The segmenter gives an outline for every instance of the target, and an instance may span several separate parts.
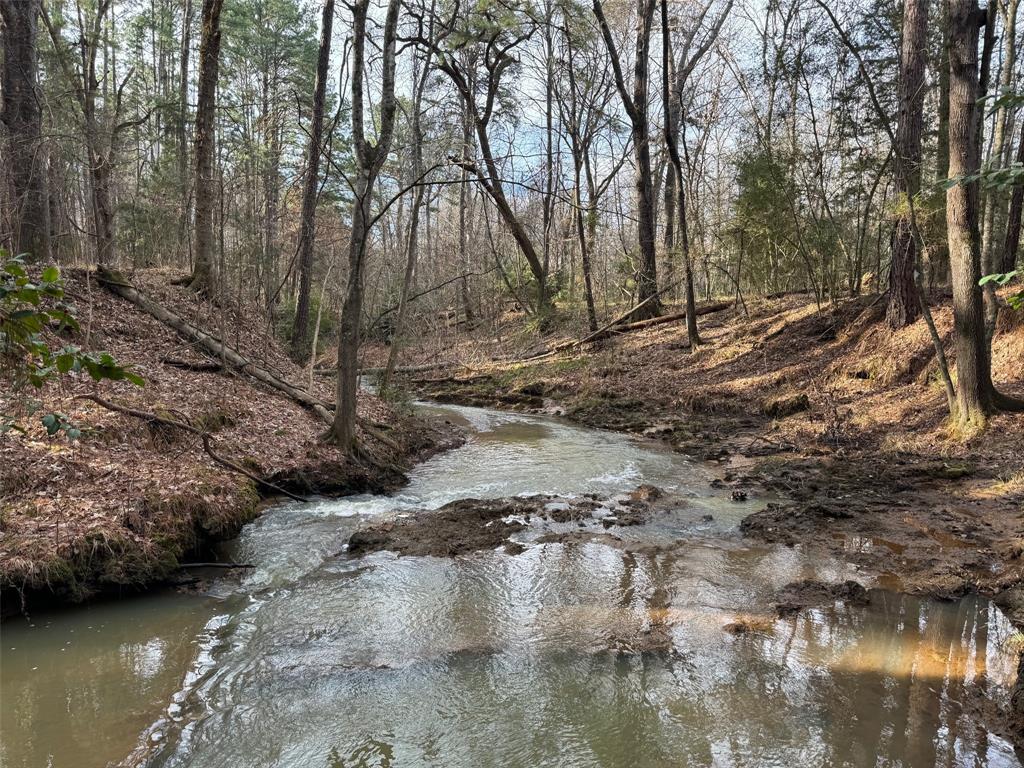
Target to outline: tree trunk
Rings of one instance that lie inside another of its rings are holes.
[[[397,363],[398,354],[402,344],[406,325],[406,316],[409,296],[418,258],[419,244],[419,217],[423,202],[425,187],[421,185],[416,187],[411,205],[405,269],[402,283],[394,328],[386,364],[380,380],[380,387],[383,391],[388,388]],[[411,119],[413,164],[412,175],[415,183],[419,183],[423,174],[423,147],[424,135],[421,116],[422,101],[431,70],[432,51],[428,50],[421,72],[415,64],[413,75],[415,87]],[[471,320],[465,274],[461,282],[467,321]],[[464,219],[460,212],[460,243],[465,242]],[[468,131],[468,122],[464,118],[464,140]],[[460,196],[469,185],[464,182],[460,188]]]
[[[276,106],[271,103],[271,97],[276,88],[276,76],[266,78],[263,97],[265,106],[263,120],[265,126],[264,135],[266,157],[263,161],[263,186],[264,206],[262,270],[264,300],[268,324],[272,327],[276,300],[278,250],[278,212],[280,191],[281,131],[276,114]]]
[[[221,39],[220,16],[224,0],[203,0],[202,15],[202,31],[199,55],[199,75],[194,152],[195,156],[195,264],[189,286],[200,293],[212,293],[214,286],[214,205],[216,191],[214,165],[216,92],[219,67],[219,52]]]
[[[89,135],[87,139],[92,189],[92,197],[96,244],[96,261],[99,265],[110,266],[116,263],[116,232],[111,187],[111,170],[109,158],[96,148],[98,141],[95,127],[87,131]]]
[[[950,0],[940,0],[942,33],[941,46],[937,63],[939,96],[938,101],[938,119],[936,161],[936,183],[942,183],[948,178],[949,160],[949,89],[950,85],[949,74],[949,53],[950,47],[949,4]]]
[[[469,237],[467,217],[470,200],[469,175],[467,167],[472,155],[472,136],[473,130],[469,107],[464,98],[462,104],[462,145],[461,150],[463,162],[459,192],[459,215],[458,219],[459,233],[459,269],[464,273],[468,271],[469,253]],[[468,278],[464,277],[459,282],[459,290],[460,298],[467,323],[474,319],[469,295]],[[421,159],[422,153],[420,148],[414,146],[414,150]],[[418,199],[413,205],[418,204]],[[415,120],[419,120],[418,114]]]
[[[375,144],[366,139],[364,124],[364,54],[369,0],[358,0],[351,8],[353,16],[352,33],[351,101],[354,159],[356,165],[352,222],[349,247],[349,269],[348,284],[340,316],[337,391],[337,405],[328,438],[344,450],[351,453],[357,449],[356,440],[358,373],[357,363],[362,309],[365,259],[371,222],[370,208],[377,176],[388,155],[394,130],[396,108],[395,83],[396,38],[399,0],[389,0],[383,35],[382,56],[382,79],[378,138]]]
[[[178,179],[180,199],[180,217],[179,230],[181,245],[185,247],[187,233],[189,229],[191,189],[188,167],[187,123],[189,114],[188,94],[189,66],[191,51],[191,33],[193,14],[193,6],[191,0],[184,0],[182,18],[182,34],[180,52],[180,63],[178,89],[177,144]],[[188,256],[188,250],[186,246],[184,256]]]
[[[330,54],[334,12],[334,0],[325,0],[323,8],[320,39],[310,132],[307,154],[307,167],[304,183],[300,225],[300,237],[298,249],[299,269],[299,289],[292,335],[291,350],[293,359],[300,360],[310,354],[308,338],[309,331],[310,293],[314,261],[315,219],[319,185],[319,164],[323,141],[323,118],[327,78],[329,74]]]
[[[1011,91],[1015,74],[1016,46],[1016,21],[1018,9],[1018,0],[1007,0],[1000,4],[1003,12],[1003,58],[998,91],[995,96],[1001,96]],[[984,198],[984,217],[982,227],[982,271],[987,274],[998,271],[1002,259],[994,256],[996,233],[996,209],[1004,205],[1005,198],[1003,194],[986,188]],[[1004,146],[1007,142],[1006,131],[1010,117],[1010,111],[1005,103],[999,107],[996,113],[990,155],[990,166],[999,167],[1003,166]],[[994,308],[994,295],[986,292],[986,303],[991,299]]]
[[[918,247],[911,220],[911,207],[920,189],[924,94],[924,55],[927,42],[927,6],[924,0],[905,0],[900,61],[899,94],[899,116],[896,134],[896,189],[899,201],[899,214],[891,236],[891,263],[889,275],[889,293],[886,317],[889,326],[894,329],[905,327],[915,320],[919,312],[914,273],[917,268]]]
[[[592,332],[598,330],[593,290],[592,269],[590,249],[594,241],[594,237],[588,237],[590,207],[594,202],[592,193],[586,210],[583,205],[582,196],[583,170],[587,168],[589,180],[589,141],[583,141],[580,110],[575,72],[574,49],[568,26],[563,27],[568,61],[567,71],[570,89],[567,105],[569,110],[567,131],[569,135],[571,153],[573,158],[574,206],[573,216],[577,232],[583,277],[588,329]]]
[[[652,22],[654,3],[649,0],[637,0],[637,30],[636,57],[634,65],[633,101],[638,115],[632,122],[632,133],[636,166],[635,188],[636,192],[638,238],[640,253],[640,262],[637,274],[637,299],[639,303],[653,297],[658,290],[655,237],[655,204],[650,149],[649,121],[647,113],[649,44]],[[651,317],[661,314],[660,300],[655,299],[642,314]]]
[[[636,276],[638,303],[643,305],[642,313],[646,318],[661,315],[662,309],[658,296],[655,239],[655,207],[651,160],[648,112],[648,88],[650,39],[656,0],[636,0],[636,24],[632,95],[628,91],[623,75],[620,58],[604,13],[601,0],[593,0],[593,11],[597,19],[611,62],[617,89],[630,122],[636,166],[635,181],[638,239],[640,263]]]
[[[666,170],[663,192],[664,222],[663,245],[664,251],[663,262],[665,283],[669,285],[674,282],[675,262],[675,220],[677,216],[676,199],[676,174],[674,166],[670,163]]]
[[[40,94],[38,90],[38,27],[40,0],[0,0],[0,16],[3,22],[2,35],[3,58],[0,115],[4,135],[0,139],[8,158],[5,164],[10,173],[9,185],[0,199],[11,197],[5,201],[6,215],[12,225],[13,241],[11,245],[14,253],[28,253],[32,259],[47,260],[50,256],[48,202],[46,191],[46,155],[41,142],[42,115]]]
[[[695,294],[689,250],[689,238],[686,205],[686,189],[678,146],[678,134],[681,121],[681,104],[683,79],[671,77],[674,68],[671,53],[671,34],[668,21],[667,0],[661,0],[662,37],[664,128],[666,145],[675,182],[675,202],[679,242],[684,270],[687,336],[690,347],[694,348],[700,344],[695,309]],[[672,215],[672,211],[666,211],[666,216]]]
[[[1021,229],[1022,209],[1024,209],[1024,181],[1019,181],[1013,185],[1010,203],[1004,245],[998,270],[1004,273],[1012,271],[1016,265]],[[1024,166],[1024,125],[1022,128],[1015,159],[1015,164]]]
[[[978,217],[978,182],[952,185],[947,191],[946,206],[955,326],[957,384],[957,420],[959,428],[969,431],[983,427],[993,409],[992,386],[986,346],[982,293],[978,283],[980,276],[980,237]],[[978,81],[978,30],[984,17],[974,0],[949,0],[950,71],[949,172],[951,178],[971,175],[978,171],[980,163],[977,135],[979,124],[977,109]]]

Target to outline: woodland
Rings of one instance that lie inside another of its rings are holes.
[[[723,625],[729,638],[781,632],[779,621],[840,605],[880,605],[876,590],[939,604],[975,599],[1006,623],[1012,676],[979,683],[949,660],[942,675],[967,687],[957,703],[990,748],[940,748],[949,724],[897,748],[872,732],[865,755],[917,765],[1019,765],[1024,743],[1024,268],[1019,266],[1024,192],[1024,66],[1016,0],[428,0],[0,0],[0,609],[13,623],[42,610],[169,587],[194,592],[265,568],[217,549],[274,517],[274,506],[419,492],[423,472],[486,441],[472,409],[541,418],[660,446],[713,474],[709,487],[732,505],[759,502],[729,529],[754,547],[815,553],[855,570],[851,582],[805,569],[765,593],[766,618],[749,606]],[[595,526],[585,541],[638,558],[623,530],[689,506],[639,471],[625,510],[590,519],[591,478],[571,489],[508,489],[506,501],[459,491],[382,523],[369,514],[336,558],[388,550],[409,557],[459,558],[499,547],[510,558],[548,546],[584,547],[583,534],[553,528],[536,540],[517,538],[521,520],[554,519],[551,497],[569,493],[564,521]],[[668,585],[649,594],[639,639],[611,643],[616,653],[669,653],[683,645]],[[206,765],[185,738],[161,754],[149,729],[125,765]],[[856,752],[823,737],[822,764],[856,764]],[[30,733],[40,719],[11,713],[2,729]],[[0,764],[31,765],[40,754],[0,749]],[[500,764],[571,764],[536,752]],[[691,529],[673,541],[649,552],[686,552]],[[949,659],[985,644],[964,634]],[[37,691],[8,684],[9,702]],[[596,751],[596,765],[630,764]],[[358,749],[328,765],[358,764]],[[457,751],[449,764],[481,764]],[[710,746],[692,764],[715,764]],[[743,752],[731,764],[760,764]]]

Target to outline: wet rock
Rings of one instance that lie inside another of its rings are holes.
[[[541,497],[537,499],[487,500],[466,499],[453,502],[437,510],[421,512],[411,517],[383,522],[355,532],[348,541],[348,554],[357,556],[383,550],[393,551],[400,555],[449,557],[482,550],[492,550],[505,543],[509,535],[526,527],[524,523],[509,518],[523,517],[548,500]]]
[[[664,422],[658,422],[644,429],[642,433],[644,436],[653,437],[660,437],[668,435],[674,432],[675,428],[672,424]]]
[[[733,490],[731,493],[731,499],[736,502],[741,502],[746,501],[748,497],[748,492],[741,490]]]
[[[580,522],[591,516],[593,511],[598,506],[594,501],[586,500],[577,502],[557,501],[546,504],[538,513],[553,522],[560,523]]]
[[[750,633],[767,633],[771,632],[774,626],[774,621],[772,617],[766,616],[742,616],[733,621],[722,626],[723,631],[733,635],[742,635]]]
[[[635,501],[650,502],[661,498],[664,494],[663,490],[653,485],[647,484],[642,484],[630,493],[630,498]]]
[[[866,605],[869,601],[868,591],[858,582],[850,580],[839,583],[826,583],[809,579],[790,583],[778,591],[773,605],[776,612],[780,617],[792,616],[805,609],[829,604],[839,601],[854,605]]]

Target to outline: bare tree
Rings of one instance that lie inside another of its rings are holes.
[[[411,106],[412,174],[414,189],[409,219],[405,269],[403,275],[393,334],[385,369],[380,380],[381,389],[387,389],[393,374],[406,328],[408,300],[419,256],[419,225],[426,187],[422,182],[424,174],[423,145],[425,137],[422,123],[423,99],[432,69],[433,50],[428,48],[423,57],[422,63],[417,60],[414,66],[413,81],[413,101]],[[466,233],[465,220],[465,201],[460,202],[460,267],[465,268]],[[461,291],[468,321],[469,318],[468,286],[463,272]],[[460,187],[460,196],[464,197],[469,184],[463,183]],[[433,16],[431,14],[429,36],[433,36]]]
[[[322,13],[321,29],[309,140],[307,150],[306,174],[304,180],[298,251],[299,275],[299,288],[292,334],[291,347],[292,356],[297,360],[304,359],[309,352],[308,345],[311,284],[314,260],[315,220],[320,180],[319,165],[323,142],[323,120],[331,45],[335,0],[325,0]]]
[[[12,250],[16,253],[28,252],[32,258],[47,259],[50,254],[48,206],[46,188],[45,152],[41,140],[42,111],[40,94],[38,90],[38,23],[41,0],[0,0],[0,16],[2,23],[0,34],[3,50],[0,116],[3,132],[0,141],[7,155],[10,179],[9,189],[4,197],[7,217],[12,223]]]
[[[636,167],[635,175],[636,209],[640,262],[637,274],[637,301],[644,304],[634,316],[637,320],[661,315],[662,309],[659,301],[655,244],[655,210],[654,189],[651,160],[648,109],[648,93],[650,41],[657,0],[636,0],[636,21],[632,89],[632,95],[625,81],[620,57],[600,0],[593,0],[593,11],[597,19],[611,62],[617,88],[631,125]]]
[[[1019,0],[993,0],[1001,12],[1003,24],[1003,55],[997,97],[1004,96],[1011,91],[1015,75],[1017,46],[1016,23],[1018,12]],[[1005,203],[1003,196],[990,188],[985,190],[982,230],[982,269],[987,273],[998,271],[1003,258],[995,259],[996,213]],[[990,166],[997,167],[1002,165],[1008,137],[1012,141],[1011,108],[1006,102],[1002,101],[996,110],[990,149]]]
[[[349,273],[340,319],[337,382],[337,406],[328,438],[346,451],[356,451],[356,434],[358,374],[358,355],[364,286],[365,259],[372,221],[371,208],[377,177],[389,153],[394,131],[397,102],[395,95],[396,46],[399,0],[389,0],[383,32],[381,93],[379,107],[379,127],[376,143],[368,139],[364,122],[364,85],[367,77],[365,57],[369,0],[357,0],[352,6],[352,54],[350,76],[351,86],[352,136],[355,167],[352,183],[354,197],[348,259]]]
[[[224,0],[203,0],[202,13],[202,29],[199,55],[198,96],[194,144],[195,166],[195,262],[189,286],[200,293],[212,293],[214,286],[214,206],[216,191],[214,174],[215,138],[214,129],[221,35],[220,18]]]
[[[728,1],[709,32],[697,48],[693,51],[694,41],[712,4],[705,5],[685,37],[678,62],[674,64],[671,54],[671,37],[667,0],[661,1],[664,122],[665,139],[673,175],[673,192],[671,196],[675,203],[675,212],[666,207],[666,217],[675,216],[684,271],[687,335],[691,347],[696,347],[700,342],[697,325],[695,295],[687,216],[687,195],[678,143],[682,119],[683,95],[690,75],[716,39],[732,6],[732,0]],[[670,238],[671,229],[666,225],[666,247],[671,251],[674,245]]]
[[[548,274],[542,254],[537,249],[524,223],[514,209],[506,193],[504,179],[491,145],[490,126],[498,106],[503,77],[518,65],[516,49],[532,37],[537,25],[531,18],[518,15],[511,19],[507,8],[486,6],[474,8],[468,20],[460,18],[460,5],[456,3],[451,16],[434,25],[435,33],[433,40],[420,35],[415,40],[420,44],[433,49],[437,57],[437,68],[447,75],[461,96],[476,135],[477,146],[483,165],[458,157],[451,158],[476,179],[491,200],[526,261],[536,283],[535,311],[541,325],[546,326],[552,309],[547,287]]]
[[[42,16],[64,75],[71,85],[79,112],[88,168],[96,262],[101,265],[111,265],[117,261],[116,212],[114,196],[114,171],[117,161],[120,134],[128,129],[143,124],[148,118],[148,112],[134,119],[121,120],[124,92],[135,72],[131,68],[119,82],[115,81],[110,100],[106,98],[108,77],[106,72],[101,72],[97,61],[99,53],[105,46],[103,27],[112,6],[112,0],[101,0],[88,14],[79,6],[78,52],[74,52],[50,18],[44,5]]]
[[[921,150],[925,88],[924,70],[927,39],[927,6],[925,0],[905,0],[904,5],[899,85],[899,115],[896,132],[896,191],[900,199],[900,211],[891,235],[891,263],[889,275],[889,290],[886,318],[890,328],[901,328],[913,322],[919,314],[919,303],[916,291],[914,273],[917,268],[917,243],[911,220],[910,207],[920,190],[921,174]]]

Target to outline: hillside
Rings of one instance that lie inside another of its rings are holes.
[[[215,461],[204,451],[200,437],[165,425],[111,411],[81,396],[96,393],[109,402],[179,421],[208,432],[217,454],[276,486],[302,494],[341,494],[397,487],[405,480],[401,468],[450,439],[406,413],[394,410],[369,393],[361,393],[360,416],[384,429],[400,450],[363,435],[374,460],[351,460],[321,441],[324,422],[290,398],[259,383],[245,373],[206,356],[164,324],[97,285],[95,276],[81,269],[65,272],[66,289],[81,322],[81,333],[70,341],[84,348],[105,350],[146,379],[143,389],[121,382],[96,384],[83,375],[70,375],[40,392],[21,393],[40,401],[40,411],[64,413],[83,433],[79,441],[47,436],[37,417],[24,412],[25,397],[16,397],[4,381],[2,411],[18,413],[27,433],[9,431],[0,438],[0,576],[5,613],[20,608],[22,599],[53,597],[79,599],[99,592],[133,590],[168,578],[182,560],[198,555],[208,543],[235,535],[242,524],[256,515],[260,498],[275,490]],[[231,305],[221,308],[171,284],[171,274],[155,272],[133,274],[132,281],[162,305],[221,338],[251,361],[302,387],[308,375],[288,358],[258,319],[263,315],[256,307]],[[325,402],[331,402],[330,379],[315,380],[313,392]]]

